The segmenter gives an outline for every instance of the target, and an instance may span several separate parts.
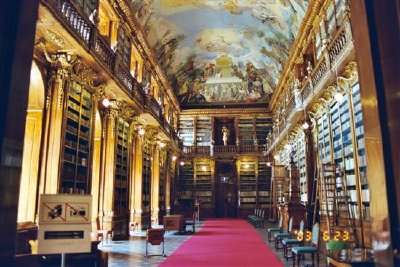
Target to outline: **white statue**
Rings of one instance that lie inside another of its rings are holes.
[[[230,133],[228,128],[225,126],[222,127],[223,141],[225,146],[226,146],[228,142],[229,134]]]

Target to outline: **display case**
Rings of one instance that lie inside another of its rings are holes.
[[[183,145],[186,146],[193,146],[194,144],[194,119],[192,118],[180,118],[179,123],[179,134],[183,141]]]
[[[240,207],[245,208],[254,208],[256,204],[257,189],[256,176],[256,170],[257,166],[255,161],[249,161],[243,161],[239,162],[239,195]]]
[[[196,145],[199,146],[209,146],[211,143],[212,130],[211,125],[211,118],[202,117],[196,119]]]
[[[64,144],[62,154],[61,174],[60,183],[60,192],[74,194],[86,194],[90,193],[90,167],[92,143],[91,145],[92,135],[93,102],[91,93],[86,88],[76,81],[71,80],[70,85],[67,92],[66,103],[65,130]]]
[[[238,121],[238,128],[240,145],[253,145],[254,143],[254,119],[252,118],[239,118]]]

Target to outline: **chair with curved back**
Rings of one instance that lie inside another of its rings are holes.
[[[102,239],[101,240],[102,242],[106,241],[106,243],[110,243],[108,242],[112,239],[113,233],[113,231],[112,230],[102,229],[100,222],[100,217],[97,217],[96,220],[97,232],[97,236]]]
[[[275,245],[275,249],[278,250],[284,247],[279,247],[279,243],[285,238],[289,238],[291,235],[293,223],[293,217],[290,217],[287,231],[285,232],[275,233],[274,237]]]
[[[279,224],[278,227],[272,227],[267,229],[268,235],[268,240],[271,244],[272,240],[272,237],[273,233],[280,232],[282,231],[283,220],[283,216],[280,216]]]
[[[281,241],[282,245],[283,243],[284,255],[284,256],[287,261],[290,257],[288,252],[291,247],[295,245],[301,245],[304,243],[304,239],[302,238],[298,238],[300,237],[299,233],[302,233],[303,236],[304,226],[304,221],[303,219],[300,223],[299,230],[294,232],[295,236],[292,238],[283,238]]]
[[[319,229],[319,224],[315,223],[312,229],[311,245],[310,246],[306,246],[292,247],[293,267],[298,266],[300,266],[301,255],[310,254],[311,256],[312,262],[312,266],[314,267],[314,255],[317,255],[317,266],[319,266],[319,256],[318,252],[319,234],[320,236]]]

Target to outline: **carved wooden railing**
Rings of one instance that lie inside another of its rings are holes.
[[[134,88],[132,92],[133,97],[139,102],[142,106],[145,105],[146,94],[145,93],[141,84],[139,83],[134,79],[133,80],[133,88]]]
[[[80,14],[79,10],[69,1],[63,0],[46,0],[46,1],[56,14],[58,18],[62,20],[74,33],[76,35],[88,46],[89,46],[90,35],[93,28],[93,24]]]
[[[151,113],[157,120],[162,121],[162,112],[161,108],[159,104],[153,97],[153,96],[148,95],[145,102],[145,109]]]
[[[328,47],[328,50],[329,58],[331,65],[333,65],[340,55],[350,43],[351,38],[352,39],[350,22],[349,22],[348,18],[346,18],[341,26],[338,31],[335,37],[331,43]]]
[[[290,99],[287,105],[286,106],[286,115],[287,113],[289,117],[291,113],[295,110],[296,106],[296,104],[295,99],[294,94]]]
[[[118,62],[116,62],[115,67],[115,75],[119,82],[123,85],[125,89],[131,93],[133,89],[133,78],[129,72]]]
[[[316,87],[318,84],[320,82],[327,72],[328,68],[327,69],[326,58],[324,57],[323,56],[316,66],[311,76],[314,87]]]
[[[105,66],[110,71],[114,70],[115,58],[115,54],[110,47],[109,43],[100,34],[96,29],[91,36],[91,46],[90,44],[91,49],[97,56]]]
[[[264,146],[260,145],[239,145],[241,146],[233,145],[227,145],[225,146],[219,145],[211,147],[209,146],[183,146],[182,151],[185,154],[193,154],[210,155],[212,154],[217,156],[218,155],[222,155],[227,154],[225,155],[240,154],[256,154],[263,153],[263,150]],[[212,148],[212,152],[211,154],[211,150]]]

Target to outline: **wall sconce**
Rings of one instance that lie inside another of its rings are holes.
[[[266,164],[269,168],[271,166],[271,162],[269,161],[268,160]]]
[[[139,136],[140,135],[144,135],[145,133],[145,128],[144,130],[143,126],[140,126],[139,130],[138,131]]]
[[[110,104],[110,100],[108,98],[104,98],[102,101],[102,105],[107,108]]]
[[[207,167],[205,166],[203,166],[201,167],[202,171],[206,171],[207,169]]]
[[[181,166],[184,166],[185,164],[184,160],[183,162],[182,160],[180,163]]]
[[[335,100],[338,102],[340,102],[344,97],[344,95],[340,92],[336,92],[334,96]]]
[[[177,160],[177,156],[173,155],[175,156],[172,156],[172,161],[176,161]]]
[[[249,164],[245,164],[244,167],[247,169],[250,167]]]
[[[310,126],[306,120],[302,125],[302,128],[305,130],[307,130]]]

